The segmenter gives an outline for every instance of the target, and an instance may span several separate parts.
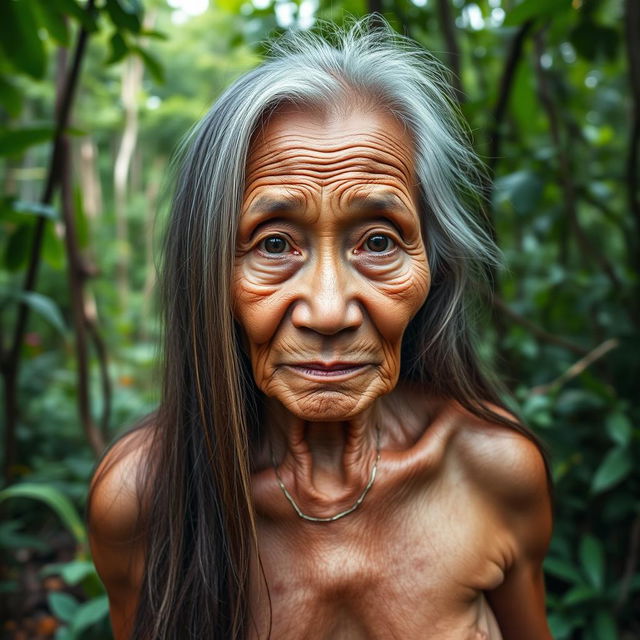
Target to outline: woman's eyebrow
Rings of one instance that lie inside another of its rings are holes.
[[[248,214],[265,214],[269,215],[290,213],[300,208],[300,201],[298,198],[282,196],[274,196],[264,195],[257,198],[249,207],[247,211]]]
[[[410,211],[400,198],[395,194],[360,194],[352,196],[349,200],[349,208],[359,209],[365,209],[372,212],[394,210],[399,210],[410,213]]]
[[[371,194],[356,194],[349,199],[348,207],[358,214],[366,214],[387,213],[395,215],[401,223],[412,224],[416,224],[416,214],[394,193]]]

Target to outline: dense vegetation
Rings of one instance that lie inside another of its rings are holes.
[[[2,372],[4,489],[0,494],[1,593],[3,632],[11,638],[109,638],[106,599],[88,556],[82,515],[88,480],[96,456],[118,431],[154,406],[158,395],[154,365],[158,338],[153,305],[155,220],[162,217],[168,162],[177,141],[232,79],[259,61],[266,37],[288,28],[312,28],[318,18],[341,23],[347,16],[379,11],[399,30],[420,42],[450,68],[460,104],[491,177],[486,208],[508,267],[496,276],[496,291],[482,340],[485,357],[496,359],[528,422],[549,445],[555,482],[556,529],[546,566],[550,622],[556,638],[598,640],[640,637],[640,494],[638,382],[640,225],[639,161],[640,139],[640,3],[630,0],[338,0],[221,0],[196,17],[154,0],[26,0],[0,2],[0,363]]]

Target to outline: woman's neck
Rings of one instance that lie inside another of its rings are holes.
[[[273,459],[281,474],[289,477],[295,485],[295,492],[300,501],[327,503],[347,500],[361,492],[369,477],[371,467],[376,458],[380,425],[380,413],[378,402],[358,416],[343,421],[321,422],[308,422],[296,417],[275,401],[267,400],[265,408],[265,418],[267,430],[267,438],[273,454]]]

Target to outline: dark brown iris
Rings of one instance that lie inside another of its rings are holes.
[[[369,236],[366,242],[366,246],[370,251],[377,252],[383,252],[389,249],[391,241],[387,236],[380,234]]]

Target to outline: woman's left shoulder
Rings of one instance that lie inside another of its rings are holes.
[[[519,512],[546,511],[550,508],[550,485],[547,465],[540,444],[524,430],[520,431],[504,424],[475,416],[464,409],[460,409],[452,445],[456,456],[470,480],[497,506],[515,514]],[[517,424],[517,420],[503,409],[490,407],[492,411],[507,418]]]
[[[539,444],[527,434],[499,422],[480,418],[461,409],[451,443],[452,454],[456,462],[456,467],[465,479],[468,492],[494,522],[497,537],[507,542],[505,549],[505,567],[527,563],[538,568],[546,554],[552,533],[552,512],[550,479],[544,455]],[[503,410],[499,411],[506,417],[513,419]]]

